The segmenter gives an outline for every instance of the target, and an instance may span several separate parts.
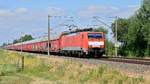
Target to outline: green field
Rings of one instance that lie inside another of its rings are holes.
[[[104,65],[98,66],[94,65],[82,64],[78,62],[74,62],[68,61],[62,58],[52,57],[46,58],[48,57],[41,57],[37,56],[35,57],[29,54],[23,54],[25,57],[25,66],[23,72],[20,68],[21,61],[20,63],[21,56],[19,53],[10,51],[2,50],[1,48],[0,53],[0,84],[150,84],[150,81],[145,80],[143,76],[135,77],[130,77],[116,70],[113,70]]]

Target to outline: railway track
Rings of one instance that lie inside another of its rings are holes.
[[[146,65],[150,65],[150,59],[143,59],[139,58],[141,59],[135,58],[136,59],[132,58],[127,58],[113,57],[110,57],[106,58],[100,58],[99,60],[109,61],[118,62],[126,63],[135,64]]]
[[[67,58],[80,59],[84,59],[93,60],[97,60],[101,61],[99,60],[107,61],[116,62],[125,63],[134,64],[145,65],[150,66],[150,59],[134,58],[130,58],[118,57],[109,57],[95,58],[84,58],[74,57],[66,56],[58,55],[54,55],[52,56],[63,57]],[[47,56],[45,54],[35,53],[32,54],[37,54],[42,56],[44,55]]]
[[[150,61],[150,57],[149,59],[147,58],[148,59],[142,58],[133,58],[121,57],[108,57],[111,58],[117,58],[130,60],[141,60],[146,61]]]

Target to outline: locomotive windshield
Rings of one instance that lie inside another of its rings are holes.
[[[91,32],[89,35],[88,33],[88,38],[102,38],[103,37],[102,34],[98,33],[99,34],[94,33],[92,34]]]

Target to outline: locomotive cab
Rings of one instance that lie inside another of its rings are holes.
[[[89,33],[88,34],[88,42],[89,54],[93,54],[91,55],[95,54],[93,55],[100,57],[98,56],[102,56],[105,52],[105,37],[104,33],[96,32],[92,32],[94,33],[91,32]]]

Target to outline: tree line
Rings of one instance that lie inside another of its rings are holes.
[[[19,43],[31,40],[35,39],[31,36],[33,35],[24,34],[26,35],[22,36],[18,39],[13,40],[13,42],[11,43],[4,43],[3,42],[2,47],[13,44]]]
[[[123,44],[119,49],[119,54],[123,56],[134,56],[139,57],[150,56],[150,0],[144,0],[140,8],[139,9],[134,15],[127,19],[121,18],[117,19],[112,25],[112,30],[114,34],[115,37],[115,24],[117,21],[118,25],[118,32],[117,30],[118,38],[117,36],[118,41],[122,43]]]

